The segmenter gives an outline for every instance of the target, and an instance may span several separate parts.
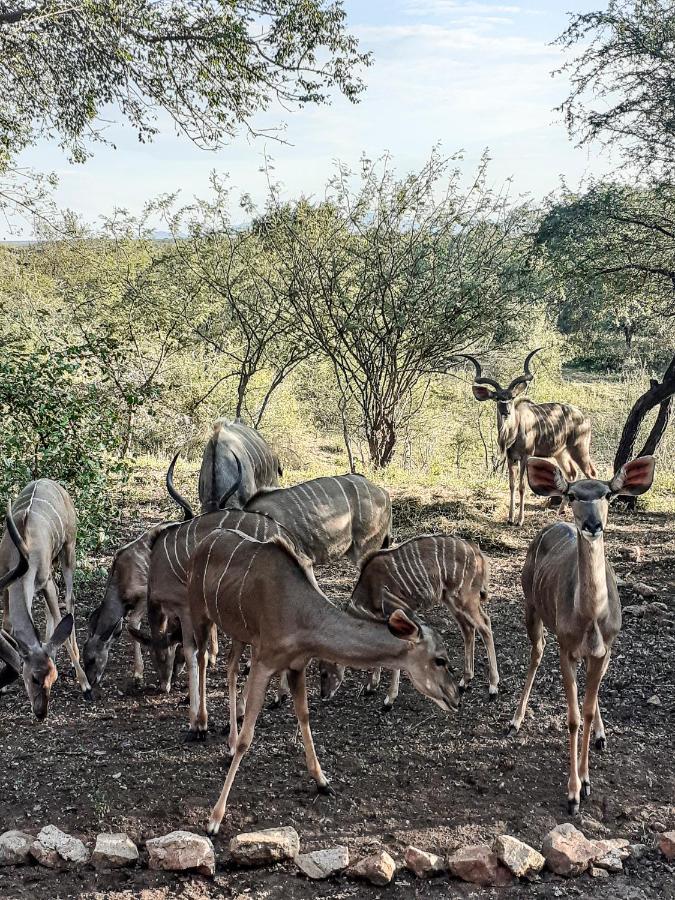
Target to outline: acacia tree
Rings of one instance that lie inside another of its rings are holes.
[[[524,264],[529,241],[526,228],[527,211],[511,207],[506,196],[493,193],[486,185],[486,159],[469,190],[460,187],[460,174],[451,162],[434,153],[420,171],[398,180],[387,157],[378,164],[363,159],[360,186],[352,188],[353,173],[342,167],[327,188],[327,201],[315,205],[306,200],[286,206],[273,188],[268,210],[259,227],[274,262],[269,268],[273,280],[284,285],[290,321],[304,339],[331,361],[340,392],[342,410],[355,405],[373,466],[384,467],[391,461],[401,429],[414,416],[435,372],[446,370],[450,356],[479,341],[484,344],[506,335],[514,314],[524,300],[531,275]]]
[[[85,159],[93,140],[106,140],[102,111],[114,108],[137,133],[141,143],[152,139],[159,131],[159,112],[167,113],[179,131],[202,148],[217,148],[243,124],[252,129],[251,116],[276,100],[287,106],[326,102],[333,87],[354,101],[364,86],[355,71],[370,61],[347,30],[343,3],[321,0],[86,0],[0,0],[0,176],[0,205],[20,204],[25,194],[15,175],[15,154],[41,137],[56,137],[75,161]]]
[[[672,172],[675,161],[675,7],[670,0],[610,0],[606,9],[573,15],[568,28],[557,40],[566,49],[580,49],[579,54],[564,67],[572,88],[562,107],[569,129],[583,143],[599,140],[609,145],[619,145],[629,166],[639,164],[655,174]]]

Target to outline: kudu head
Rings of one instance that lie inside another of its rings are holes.
[[[322,700],[326,701],[332,698],[336,693],[340,687],[344,679],[345,671],[345,666],[337,663],[322,660],[319,662],[320,680],[320,695]]]
[[[395,636],[410,643],[410,649],[401,666],[408,674],[416,690],[431,700],[446,712],[457,711],[460,704],[460,692],[451,667],[447,651],[437,633],[413,614],[395,606],[388,598],[381,601],[387,628]]]
[[[607,521],[610,500],[615,496],[636,496],[644,493],[651,487],[654,475],[655,461],[653,456],[644,456],[627,463],[608,481],[593,479],[583,479],[572,482],[567,481],[557,464],[550,460],[536,457],[529,457],[527,466],[528,482],[533,492],[541,496],[566,498],[570,504],[578,533],[590,543],[600,540],[603,536]]]
[[[492,400],[496,402],[498,412],[502,418],[508,418],[513,410],[515,399],[523,393],[534,377],[530,369],[530,363],[534,355],[543,348],[537,348],[528,354],[524,362],[524,372],[511,381],[507,387],[503,387],[496,381],[482,375],[482,367],[476,358],[467,354],[459,354],[460,357],[468,360],[475,366],[475,375],[472,390],[475,398],[479,401]]]
[[[102,682],[112,645],[121,635],[123,627],[123,617],[117,619],[104,627],[101,626],[101,617],[105,609],[104,602],[94,609],[88,620],[88,636],[83,648],[83,666],[89,683],[92,688]]]
[[[31,620],[29,631],[20,631],[15,629],[11,636],[3,632],[0,636],[0,657],[12,671],[11,675],[6,671],[0,674],[0,683],[5,684],[22,675],[34,715],[39,720],[43,720],[47,717],[49,699],[52,687],[58,676],[54,660],[55,652],[70,636],[74,623],[73,616],[69,613],[60,620],[50,638],[43,645]],[[8,502],[6,522],[8,532],[19,553],[19,561],[16,567],[0,580],[0,592],[25,575],[29,567],[29,551],[15,524],[12,516],[11,503]]]

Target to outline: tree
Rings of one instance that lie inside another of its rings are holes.
[[[135,129],[141,142],[151,140],[159,131],[159,112],[167,113],[179,131],[201,147],[215,149],[243,123],[253,131],[252,116],[275,100],[291,106],[326,102],[334,87],[354,101],[364,86],[355,70],[369,62],[369,56],[359,52],[356,39],[347,33],[342,3],[318,0],[84,0],[0,0],[0,14],[0,174],[13,170],[15,154],[41,137],[56,137],[77,162],[86,158],[93,140],[105,140],[104,116],[112,106]],[[17,182],[10,181],[0,188],[0,204],[16,201]]]
[[[331,362],[339,388],[343,413],[352,404],[359,410],[361,427],[374,467],[384,467],[391,461],[400,432],[420,408],[434,372],[445,371],[450,356],[476,342],[486,343],[507,336],[514,314],[527,295],[532,276],[524,264],[529,244],[527,211],[511,206],[506,196],[494,193],[486,186],[486,159],[469,190],[461,188],[459,171],[435,153],[419,172],[397,180],[387,157],[379,164],[364,159],[359,188],[351,188],[353,173],[341,167],[328,188],[328,201],[317,204],[304,200],[286,206],[273,188],[267,215],[259,227],[274,262],[268,267],[274,279],[283,283],[293,328]]]
[[[638,352],[659,368],[667,361],[675,312],[675,187],[663,182],[642,189],[609,182],[594,185],[581,195],[567,192],[555,198],[544,212],[537,231],[535,246],[544,251],[553,282],[549,295],[561,330],[576,337],[587,360],[595,358],[602,366],[620,364],[626,356]]]
[[[570,80],[572,89],[562,107],[570,132],[577,136],[582,144],[596,140],[621,147],[626,163],[632,166],[638,164],[655,174],[672,172],[675,160],[675,7],[670,0],[611,0],[607,9],[574,15],[567,29],[557,40],[566,49],[581,48],[580,54],[563,68]]]

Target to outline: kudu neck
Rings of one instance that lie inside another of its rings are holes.
[[[504,454],[515,441],[518,429],[518,416],[515,403],[508,415],[504,415],[497,408],[498,443],[502,452]]]
[[[585,539],[577,529],[578,586],[575,601],[575,605],[582,616],[596,620],[606,607],[608,603],[608,591],[605,554],[604,535],[592,542]]]
[[[410,643],[391,634],[384,623],[373,622],[351,616],[332,607],[322,610],[321,622],[318,628],[312,630],[312,648],[315,658],[363,669],[374,667],[405,668],[403,661],[409,652]]]

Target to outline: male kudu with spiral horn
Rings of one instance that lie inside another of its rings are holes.
[[[530,368],[531,359],[543,348],[537,348],[529,353],[524,362],[524,371],[505,387],[495,380],[483,376],[481,365],[475,357],[461,353],[462,358],[469,360],[476,367],[472,391],[478,401],[494,400],[497,406],[498,441],[500,450],[508,465],[510,497],[508,523],[522,526],[524,519],[525,483],[528,457],[534,456],[555,459],[567,478],[571,480],[576,476],[575,464],[587,478],[596,478],[597,472],[590,456],[591,422],[576,406],[558,403],[537,403],[520,396],[535,377]],[[515,517],[516,479],[519,487],[519,509],[517,521]]]

